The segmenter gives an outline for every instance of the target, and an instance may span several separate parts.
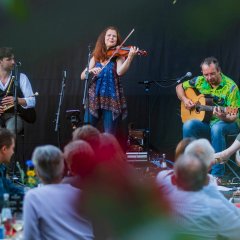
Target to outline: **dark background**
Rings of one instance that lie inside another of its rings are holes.
[[[214,56],[218,58],[223,72],[239,84],[240,76],[240,0],[164,0],[112,1],[108,0],[96,1],[62,0],[7,0],[0,2],[0,17],[1,31],[0,40],[1,46],[12,46],[16,53],[16,59],[22,62],[21,71],[26,73],[31,81],[34,92],[39,91],[36,109],[38,118],[35,124],[25,124],[25,159],[29,158],[35,146],[43,144],[57,144],[57,137],[54,121],[57,111],[63,70],[67,71],[65,94],[60,116],[61,130],[61,147],[69,141],[71,134],[70,122],[65,118],[65,111],[69,109],[79,109],[83,118],[82,96],[84,83],[79,77],[87,62],[89,43],[93,49],[97,37],[104,28],[111,25],[119,27],[123,39],[134,27],[135,31],[125,45],[135,45],[148,52],[148,57],[135,57],[130,69],[122,79],[128,104],[129,118],[120,125],[122,135],[126,135],[127,124],[131,122],[137,130],[147,128],[148,115],[146,109],[146,98],[144,85],[137,83],[143,81],[161,81],[156,84],[152,84],[149,91],[150,129],[150,144],[151,148],[171,155],[177,143],[181,138],[181,129],[182,125],[179,113],[179,102],[175,93],[175,83],[172,79],[185,75],[186,72],[191,71],[195,77],[200,74],[200,63],[205,57]]]

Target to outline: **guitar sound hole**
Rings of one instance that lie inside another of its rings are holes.
[[[200,107],[201,106],[195,106],[195,112],[199,114],[201,110]]]

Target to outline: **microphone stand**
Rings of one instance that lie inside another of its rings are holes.
[[[83,95],[83,99],[82,103],[85,109],[86,112],[87,110],[88,116],[88,122],[84,122],[84,124],[88,124],[89,122],[89,113],[90,115],[89,110],[89,84],[90,86],[89,81],[89,67],[91,56],[91,49],[89,44],[88,49],[88,58],[85,74],[85,82]]]
[[[55,124],[55,132],[57,132],[58,146],[60,148],[60,120],[59,121],[61,110],[61,106],[63,101],[64,95],[65,84],[66,78],[66,70],[63,71],[63,76],[62,80],[61,89],[59,96],[60,96],[59,99],[58,109],[57,110]]]
[[[146,127],[145,131],[146,137],[146,146],[147,156],[147,160],[150,161],[149,147],[150,139],[150,86],[155,82],[153,81],[145,81],[141,82],[137,82],[140,84],[144,84],[145,88],[146,107],[147,118],[146,121]]]
[[[16,159],[18,155],[18,138],[17,125],[17,121],[18,111],[17,113],[18,102],[17,91],[19,86],[20,76],[19,70],[18,67],[19,65],[16,63],[14,67],[14,70],[12,74],[16,75],[15,76],[14,83],[14,116],[15,124],[14,122],[15,132],[15,143],[16,141],[15,148],[15,152],[12,166],[12,170],[13,178],[15,175],[15,163],[17,162]]]
[[[146,146],[147,156],[147,160],[150,161],[149,147],[150,141],[150,122],[151,124],[150,117],[150,87],[153,83],[161,87],[165,87],[157,83],[162,81],[140,81],[139,84],[144,84],[145,86],[146,105],[146,114],[147,112],[146,126],[147,126],[145,131],[146,137]],[[174,83],[168,86],[167,87],[169,87],[178,84],[187,77],[191,77],[192,75],[192,73],[191,72],[187,72],[185,75],[179,78],[175,79],[171,79],[171,81],[175,81]]]

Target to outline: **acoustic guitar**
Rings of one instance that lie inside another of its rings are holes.
[[[196,119],[201,121],[208,122],[209,122],[212,116],[213,110],[215,106],[213,104],[213,97],[210,97],[203,94],[198,93],[197,91],[191,88],[188,88],[185,92],[187,98],[191,99],[192,101],[195,105],[195,107],[191,109],[186,109],[182,101],[181,104],[181,114],[182,122],[184,123],[188,120]],[[239,108],[225,107],[220,106],[221,111],[225,112],[227,114],[237,114]]]

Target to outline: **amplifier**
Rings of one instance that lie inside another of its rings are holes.
[[[130,162],[147,162],[148,160],[148,153],[146,152],[128,152],[126,153],[127,157],[127,161]]]

